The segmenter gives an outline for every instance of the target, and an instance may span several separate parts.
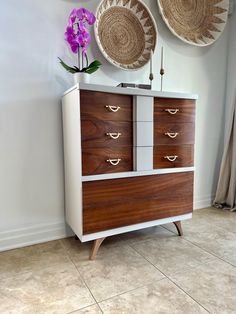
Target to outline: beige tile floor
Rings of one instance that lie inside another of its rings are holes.
[[[178,237],[172,224],[147,229],[109,238],[104,242],[95,261],[88,260],[91,243],[82,244],[72,238],[61,240],[0,253],[0,314],[48,314],[67,314],[71,313],[84,314],[169,314],[215,313],[224,314],[236,313],[236,213],[209,208],[194,212],[193,219],[183,222],[184,237]]]

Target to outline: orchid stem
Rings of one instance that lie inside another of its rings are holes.
[[[86,67],[88,67],[88,58],[86,53],[85,52],[86,63]]]
[[[82,50],[82,70],[84,67],[84,55]]]
[[[79,70],[81,70],[80,67],[80,47],[78,47],[78,66]]]

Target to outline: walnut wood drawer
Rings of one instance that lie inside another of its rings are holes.
[[[155,120],[154,127],[154,144],[157,145],[170,144],[168,145],[185,144],[193,144],[194,142],[195,128],[194,123],[174,123],[156,122]]]
[[[154,101],[154,120],[158,121],[167,122],[186,122],[193,123],[195,120],[195,100],[186,99],[182,99],[160,98],[155,98]]]
[[[109,93],[86,91],[81,91],[80,96],[81,120],[87,120],[96,119],[114,121],[132,121],[132,96],[128,95],[122,95]]]
[[[81,133],[82,147],[91,147],[122,146],[132,146],[133,140],[133,128],[131,122],[110,121],[92,120],[81,120]]]
[[[133,170],[133,149],[130,145],[129,147],[114,147],[92,148],[82,148],[82,175],[91,175],[107,173],[111,173],[131,171]]]
[[[157,175],[100,181],[84,182],[82,186],[83,192],[83,233],[87,234],[144,222],[183,214],[192,212],[193,194],[193,172],[187,172],[181,173]]]
[[[161,168],[183,167],[189,167],[193,166],[194,162],[194,146],[192,145],[159,145],[154,147],[154,169]]]

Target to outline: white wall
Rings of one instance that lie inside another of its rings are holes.
[[[57,55],[73,63],[73,59],[63,38],[67,17],[73,7],[83,5],[94,11],[98,1],[92,0],[83,1],[69,0],[2,0],[0,14],[0,36],[1,40],[0,59],[0,185],[0,249],[14,247],[24,244],[38,242],[63,236],[65,233],[64,220],[63,173],[62,135],[60,96],[72,83],[72,77],[58,65]],[[159,30],[158,47],[154,56],[154,63],[156,70],[154,89],[160,89],[160,81],[158,75],[160,63],[160,51],[162,44],[165,50],[166,72],[164,79],[164,89],[170,91],[183,91],[200,94],[197,106],[196,141],[196,164],[195,193],[196,207],[203,207],[209,205],[215,190],[219,166],[219,158],[222,153],[222,136],[224,109],[227,49],[227,30],[215,44],[206,48],[192,47],[176,39],[167,29],[158,13],[157,0],[145,0],[155,17]],[[101,70],[93,75],[92,82],[112,85],[124,81],[145,83],[148,79],[148,66],[136,72],[127,72],[117,69],[106,62],[93,41],[89,55],[101,60],[103,64]]]
[[[232,117],[232,112],[235,99],[236,95],[236,1],[234,0],[234,13],[230,16],[229,23],[229,43],[228,48],[229,46],[228,65],[227,81],[226,98],[226,105],[225,126],[226,124],[225,131],[225,136],[227,137],[229,130],[230,121]]]

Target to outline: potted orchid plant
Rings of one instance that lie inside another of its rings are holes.
[[[73,53],[77,54],[78,60],[78,65],[72,67],[68,65],[59,57],[60,63],[69,73],[74,74],[75,83],[80,82],[88,82],[89,75],[93,73],[98,70],[101,64],[99,60],[95,60],[89,64],[87,54],[87,48],[90,43],[91,39],[90,35],[87,29],[88,26],[94,24],[96,19],[93,13],[88,10],[84,8],[78,9],[73,9],[69,17],[65,34],[65,39],[69,45]]]

